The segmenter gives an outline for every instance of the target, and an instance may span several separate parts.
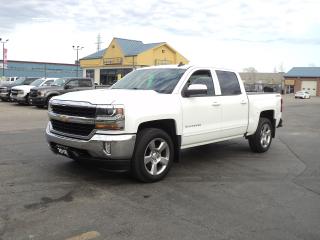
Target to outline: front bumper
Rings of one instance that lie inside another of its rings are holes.
[[[14,95],[11,94],[10,97],[11,101],[20,102],[26,102],[26,96]]]
[[[3,100],[10,100],[10,93],[8,92],[1,92],[0,94],[0,98]]]
[[[97,134],[93,135],[92,139],[86,140],[72,138],[56,134],[51,132],[51,124],[49,121],[46,131],[46,137],[52,151],[55,153],[59,154],[57,147],[57,145],[63,146],[68,148],[68,157],[78,159],[103,161],[106,163],[118,164],[116,163],[122,164],[129,165],[133,154],[135,144],[136,134],[109,135]],[[111,153],[107,153],[105,146],[106,143],[110,144]]]
[[[42,106],[46,105],[46,98],[44,97],[30,97],[29,100],[30,100],[30,104],[33,105],[38,106]]]

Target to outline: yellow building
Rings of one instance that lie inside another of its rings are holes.
[[[83,70],[83,75],[94,79],[96,83],[101,84],[108,85],[112,84],[134,69],[137,68],[156,65],[173,64],[178,64],[180,63],[187,64],[189,61],[165,42],[153,43],[144,44],[142,41],[133,40],[118,38],[113,38],[113,39],[107,48],[80,59],[80,65]]]

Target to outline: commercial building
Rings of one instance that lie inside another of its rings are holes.
[[[51,77],[59,78],[62,77],[74,77],[78,76],[82,76],[82,70],[78,70],[77,74],[77,64],[54,63],[42,62],[24,61],[20,61],[8,60],[7,64],[7,68],[4,69],[4,76],[7,77]],[[0,73],[2,77],[3,68],[0,68]]]
[[[247,91],[253,91],[258,92],[267,91],[282,92],[284,79],[284,73],[270,73],[250,72],[241,72],[240,75],[243,81]]]
[[[83,75],[94,79],[96,83],[106,85],[111,85],[115,82],[134,69],[153,65],[174,64],[178,64],[180,63],[187,64],[189,61],[169,45],[165,42],[153,43],[149,43],[145,44],[141,41],[118,38],[113,38],[113,39],[107,48],[94,53],[81,59],[80,60],[80,65],[83,70]]]
[[[296,92],[300,90],[305,90],[309,92],[311,96],[320,96],[320,67],[294,67],[288,72],[284,75],[285,81],[285,88],[287,93],[292,93]]]

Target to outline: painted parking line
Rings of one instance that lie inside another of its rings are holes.
[[[65,240],[88,240],[96,238],[100,236],[100,233],[96,231],[90,231],[79,235],[68,238]]]

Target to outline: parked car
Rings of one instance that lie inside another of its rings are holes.
[[[49,101],[52,97],[60,95],[65,93],[84,90],[93,89],[94,89],[94,84],[92,79],[88,78],[59,78],[54,81],[50,86],[43,86],[32,88],[30,91],[30,104],[39,107],[39,108],[47,106]]]
[[[58,78],[41,78],[34,81],[29,85],[21,85],[13,87],[12,86],[10,97],[11,101],[15,101],[19,103],[20,104],[29,104],[29,98],[30,90],[35,87],[44,86],[49,86]]]
[[[12,87],[13,87],[21,85],[28,85],[30,84],[35,80],[39,78],[26,78],[22,77],[17,79],[13,82],[11,83],[5,83],[0,85],[0,99],[3,101],[8,101],[10,100],[10,96]]]
[[[303,91],[299,91],[295,93],[295,98],[310,99],[310,93],[306,91],[302,90]]]
[[[173,161],[179,159],[181,149],[242,137],[248,139],[250,148],[254,152],[262,153],[268,150],[278,127],[282,125],[282,100],[281,95],[277,93],[247,94],[242,81],[238,73],[230,71],[212,68],[204,68],[193,66],[163,66],[159,67],[141,68],[130,73],[113,85],[111,89],[101,89],[68,93],[51,99],[49,106],[49,121],[46,131],[47,140],[52,151],[57,154],[63,155],[75,160],[96,160],[103,161],[110,169],[131,171],[136,178],[144,182],[153,182],[162,179],[169,171]]]

